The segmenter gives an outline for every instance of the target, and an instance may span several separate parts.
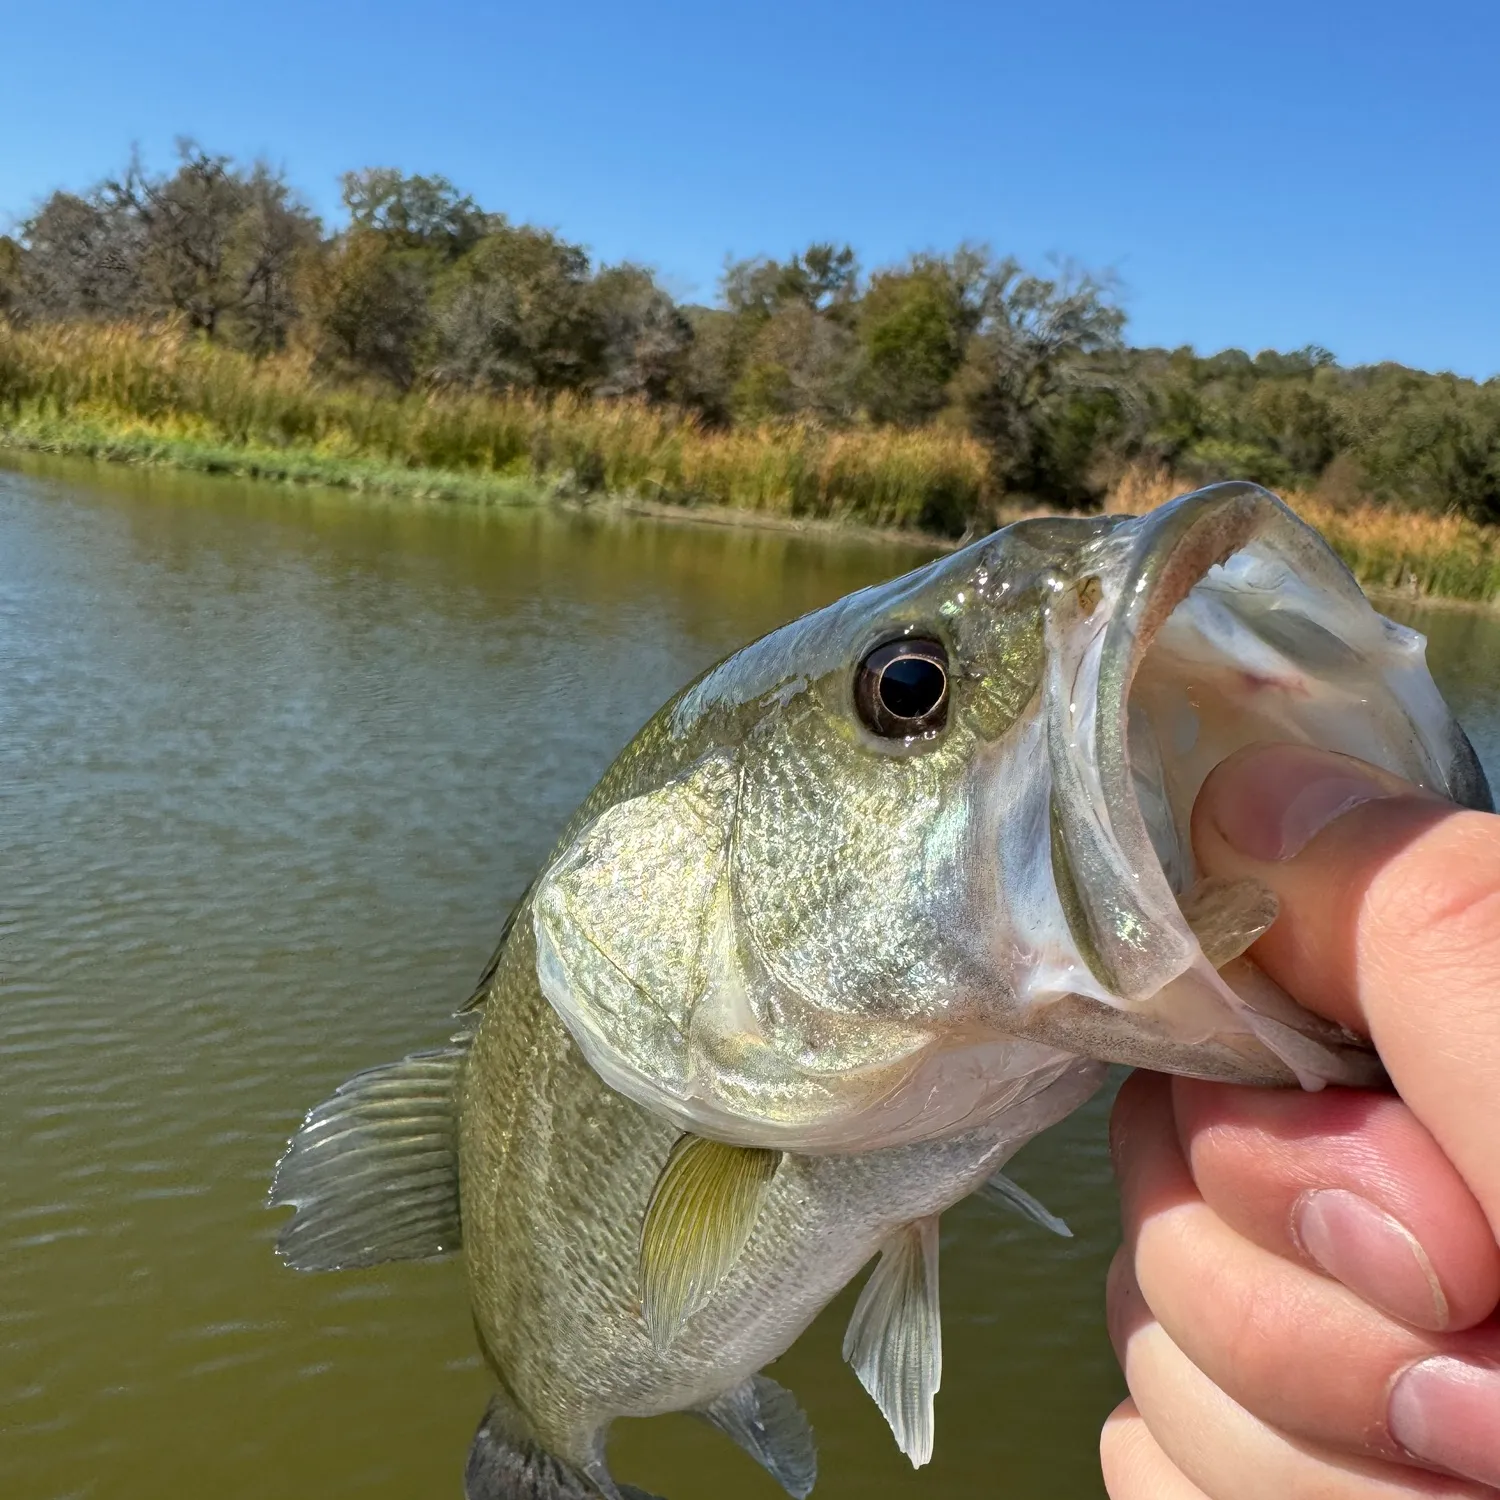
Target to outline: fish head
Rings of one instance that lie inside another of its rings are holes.
[[[1370,1082],[1380,1072],[1367,1047],[1299,1007],[1248,960],[1206,938],[1188,828],[1192,804],[1209,770],[1238,748],[1264,739],[1295,740],[1358,756],[1456,801],[1486,807],[1490,796],[1477,760],[1426,671],[1421,637],[1379,616],[1329,547],[1271,494],[1250,484],[1198,490],[1144,517],[1042,518],[1020,522],[892,582],[854,594],[747,647],[691,686],[646,728],[601,801],[540,881],[532,907],[542,988],[606,1082],[688,1129],[735,1144],[858,1151],[969,1130],[1088,1059],[1254,1083]],[[1210,915],[1253,936],[1275,913],[1256,894],[1208,891]],[[619,797],[633,767],[667,763],[673,772]]]

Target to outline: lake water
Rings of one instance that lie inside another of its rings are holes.
[[[188,477],[31,462],[0,472],[0,1495],[18,1499],[307,1496],[392,1500],[459,1495],[463,1456],[488,1393],[457,1263],[308,1278],[283,1269],[271,1252],[278,1219],[261,1207],[273,1163],[304,1111],[351,1073],[437,1041],[489,955],[500,922],[569,812],[636,727],[686,678],[764,628],[922,559],[913,549],[712,527],[377,502]],[[1098,1497],[1096,1430],[1122,1390],[1103,1331],[1101,1283],[1117,1232],[1098,1103],[1023,1153],[1015,1172],[1077,1231],[1068,1243],[970,1202],[944,1217],[942,1281],[945,1344],[935,1463],[913,1474],[838,1352],[854,1293],[846,1292],[775,1369],[807,1407],[820,1440],[819,1500],[907,1496]],[[751,1500],[781,1492],[726,1440],[688,1418],[619,1424],[612,1455],[619,1475],[674,1500]],[[1427,615],[1435,669],[1492,768],[1500,764],[1500,621],[1457,613]]]

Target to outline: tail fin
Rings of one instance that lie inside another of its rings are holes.
[[[525,1430],[525,1424],[505,1396],[498,1393],[491,1401],[475,1435],[465,1467],[465,1500],[660,1500],[630,1485],[617,1486],[600,1463],[589,1474],[545,1450]]]

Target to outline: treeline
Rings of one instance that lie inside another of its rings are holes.
[[[446,180],[373,167],[343,177],[344,225],[330,231],[275,168],[242,164],[183,141],[174,170],[155,174],[138,159],[85,193],[56,192],[0,244],[0,315],[12,325],[173,321],[213,344],[258,358],[292,349],[329,385],[531,397],[621,399],[688,412],[709,432],[795,421],[832,432],[940,426],[979,440],[989,471],[984,493],[1060,507],[1096,506],[1129,465],[1153,465],[1192,483],[1234,475],[1316,494],[1334,506],[1374,500],[1500,522],[1500,380],[1481,383],[1389,365],[1343,369],[1325,350],[1215,354],[1131,348],[1113,280],[1065,265],[1042,274],[971,244],[866,272],[850,247],[816,243],[782,261],[763,257],[727,263],[717,306],[679,305],[641,264],[594,265],[583,246],[482,207]]]

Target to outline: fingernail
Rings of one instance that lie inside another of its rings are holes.
[[[1362,772],[1357,761],[1297,745],[1273,745],[1254,753],[1235,769],[1232,782],[1222,788],[1213,809],[1213,820],[1225,840],[1248,858],[1264,861],[1283,860],[1298,854],[1320,830],[1361,803],[1389,795],[1388,787]]]
[[[1392,1389],[1387,1413],[1391,1436],[1414,1458],[1491,1486],[1500,1486],[1500,1367],[1443,1355],[1415,1364],[1400,1375]]]
[[[1404,1225],[1369,1201],[1347,1190],[1329,1189],[1304,1193],[1294,1206],[1293,1227],[1295,1238],[1309,1258],[1328,1274],[1373,1305],[1416,1327],[1440,1331],[1448,1326],[1449,1312],[1446,1297],[1424,1248]]]

